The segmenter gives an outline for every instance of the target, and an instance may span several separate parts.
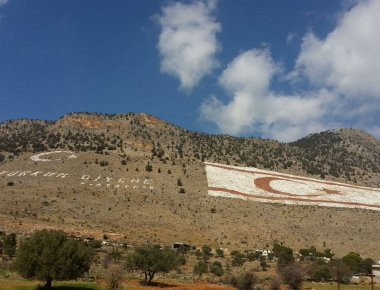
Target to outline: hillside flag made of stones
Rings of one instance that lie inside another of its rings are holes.
[[[380,189],[353,185],[285,174],[253,168],[245,167],[238,167],[226,165],[205,162],[208,184],[208,194],[211,196],[231,198],[237,198],[262,202],[281,203],[295,205],[311,205],[335,207],[362,208],[376,210],[380,210]]]

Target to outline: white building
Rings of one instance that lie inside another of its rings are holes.
[[[372,265],[372,270],[374,277],[374,281],[376,284],[380,284],[380,265],[378,264],[374,265]]]

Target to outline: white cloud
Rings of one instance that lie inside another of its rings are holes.
[[[361,1],[350,10],[343,13],[335,29],[323,39],[318,39],[313,33],[309,33],[304,37],[300,54],[296,62],[296,74],[301,77],[305,76],[310,82],[319,87],[325,87],[333,89],[347,98],[357,98],[362,96],[380,98],[380,39],[379,35],[380,19],[380,0],[372,0],[370,1]]]
[[[298,35],[294,32],[289,32],[286,39],[286,43],[289,45],[290,44],[294,41],[297,36]]]
[[[299,81],[305,86],[305,79],[312,84],[312,88],[307,91],[285,95],[272,91],[271,84],[272,78],[280,73],[280,68],[272,59],[268,50],[249,50],[238,55],[228,66],[219,79],[219,83],[232,98],[226,103],[214,96],[203,102],[200,110],[203,118],[217,125],[222,133],[236,134],[257,132],[266,137],[270,137],[285,141],[293,140],[306,134],[331,128],[345,126],[365,128],[376,136],[380,136],[379,130],[380,94],[380,39],[378,29],[380,25],[380,0],[355,1],[351,8],[342,12],[336,26],[325,38],[319,39],[312,33],[306,34],[302,41],[301,51],[296,60],[295,69],[290,75],[291,79]],[[288,41],[292,41],[293,35],[289,34]]]
[[[5,5],[8,1],[9,0],[0,0],[0,6]]]
[[[216,124],[221,132],[232,134],[239,134],[248,131],[255,130],[260,132],[266,137],[271,137],[286,141],[293,140],[308,133],[318,131],[324,128],[319,118],[326,112],[328,104],[335,98],[328,92],[323,90],[303,96],[299,95],[289,96],[276,94],[270,91],[270,84],[273,77],[280,72],[279,65],[273,61],[268,50],[253,49],[244,52],[237,56],[227,67],[222,74],[219,80],[220,85],[233,97],[226,105],[214,96],[207,100],[201,105],[201,114],[203,118]]]
[[[162,8],[162,14],[157,18],[161,27],[161,32],[159,37],[158,48],[161,58],[161,71],[179,78],[182,89],[189,91],[206,75],[210,73],[218,64],[215,55],[219,50],[220,46],[215,35],[221,30],[221,25],[216,21],[213,15],[217,2],[213,0],[207,1],[196,1],[190,4],[177,3],[171,4]]]

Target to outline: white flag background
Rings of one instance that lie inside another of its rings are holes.
[[[208,194],[214,196],[255,200],[261,202],[270,202],[290,204],[296,204],[326,206],[335,207],[362,208],[376,210],[380,210],[380,189],[360,186],[297,176],[279,173],[253,168],[231,166],[206,162],[205,165],[208,182]]]

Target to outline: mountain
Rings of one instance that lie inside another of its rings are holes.
[[[367,255],[378,249],[377,244],[380,237],[379,211],[309,206],[291,206],[212,197],[207,194],[207,180],[203,161],[240,166],[253,167],[291,174],[372,187],[380,187],[380,141],[365,132],[354,129],[337,129],[310,135],[292,143],[282,143],[274,140],[255,138],[240,138],[223,135],[212,135],[185,130],[150,115],[133,113],[112,115],[89,113],[71,113],[55,121],[31,120],[24,119],[7,121],[0,124],[0,230],[25,232],[44,227],[61,228],[76,235],[102,237],[106,235],[113,239],[136,243],[147,241],[166,243],[182,241],[197,245],[208,244],[231,248],[252,249],[265,247],[276,241],[283,241],[296,248],[308,245],[331,248],[338,253],[355,250]]]

